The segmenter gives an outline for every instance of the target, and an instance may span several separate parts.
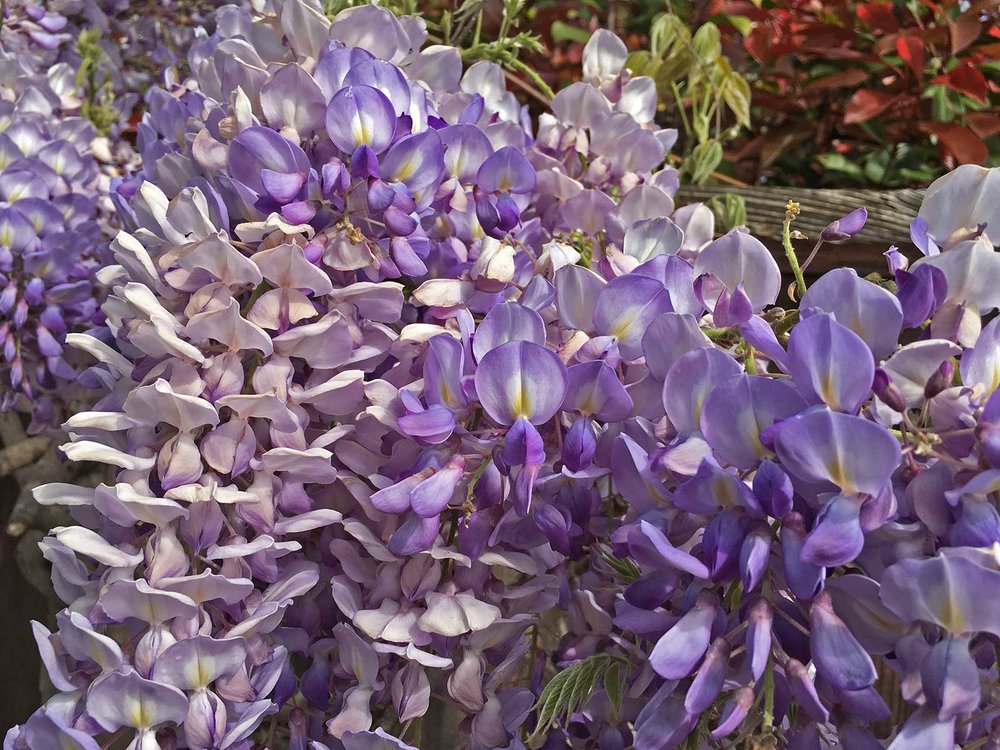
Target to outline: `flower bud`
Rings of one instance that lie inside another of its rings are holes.
[[[814,684],[810,678],[806,668],[798,659],[790,658],[786,663],[784,667],[786,677],[790,691],[800,707],[809,717],[818,722],[825,722],[829,716],[829,712],[820,700]]]
[[[825,574],[824,568],[801,560],[801,551],[805,541],[806,533],[803,516],[793,512],[786,515],[782,523],[780,536],[782,552],[783,572],[787,583],[793,595],[802,600],[810,600],[822,589]]]
[[[848,627],[835,613],[828,592],[821,592],[814,600],[810,610],[810,643],[813,661],[819,674],[836,687],[845,690],[859,690],[872,685],[878,676],[870,656],[850,631]]]
[[[712,643],[707,652],[704,660],[693,680],[686,695],[684,706],[688,713],[695,715],[701,714],[709,708],[721,692],[728,668],[729,657],[731,649],[730,643],[724,638],[717,638]]]
[[[719,724],[710,734],[713,739],[719,739],[735,732],[746,717],[754,701],[754,691],[748,687],[742,687],[735,691],[732,697],[723,708]]]
[[[906,402],[904,396],[898,387],[894,384],[890,375],[881,368],[876,368],[874,376],[872,389],[875,395],[894,411],[901,412],[906,411]]]
[[[176,435],[168,440],[160,450],[157,459],[157,469],[163,489],[167,490],[196,482],[202,475],[201,453],[191,434],[185,432]]]
[[[137,672],[144,677],[149,677],[155,665],[157,657],[167,648],[175,643],[176,639],[164,625],[154,625],[141,637],[135,648],[133,662]]]
[[[745,592],[753,591],[760,582],[767,570],[772,538],[770,529],[764,521],[759,521],[754,523],[741,545],[739,560],[739,569]]]
[[[748,614],[748,626],[745,641],[745,645],[750,665],[751,676],[756,680],[761,679],[771,654],[773,614],[770,604],[764,598],[758,598],[750,606]]]
[[[868,217],[866,208],[860,207],[829,224],[821,234],[821,238],[824,242],[833,243],[845,241],[855,236],[863,229]]]
[[[791,479],[776,463],[766,458],[760,465],[754,475],[752,487],[753,492],[764,511],[773,518],[781,518],[792,510],[794,491]]]
[[[593,427],[590,418],[582,417],[575,421],[565,436],[562,449],[562,460],[567,469],[573,472],[581,471],[589,467],[593,460],[597,445]]]
[[[945,360],[928,380],[925,386],[924,393],[925,398],[929,399],[932,398],[947,388],[951,386],[954,373],[954,363],[950,360]]]
[[[146,545],[145,554],[147,570],[146,576],[150,583],[154,585],[162,578],[178,577],[187,574],[190,563],[190,558],[180,543],[172,526],[164,526],[152,535]]]
[[[901,253],[894,244],[883,254],[886,259],[890,273],[895,275],[897,271],[906,271],[909,265],[909,260]]]
[[[515,272],[515,247],[507,242],[502,242],[490,237],[483,240],[479,255],[473,265],[470,274],[478,290],[489,293],[501,292],[511,281]]]
[[[399,721],[404,722],[424,715],[428,709],[431,690],[429,682],[423,667],[418,662],[409,662],[405,668],[397,672],[392,682],[391,690],[394,707]]]

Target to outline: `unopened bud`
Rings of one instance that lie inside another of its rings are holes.
[[[473,266],[470,274],[478,290],[489,293],[496,293],[502,291],[511,281],[515,272],[515,249],[512,245],[487,236],[482,242],[480,253]]]
[[[939,367],[926,383],[924,391],[924,396],[928,399],[932,398],[947,388],[952,384],[952,380],[954,373],[954,363],[950,360],[945,360]]]
[[[824,242],[834,243],[846,241],[859,233],[864,227],[868,217],[867,211],[863,206],[830,223],[823,231],[821,237]]]
[[[907,409],[905,398],[900,390],[893,382],[891,376],[881,368],[876,368],[872,388],[876,396],[892,409],[898,412],[903,412]]]

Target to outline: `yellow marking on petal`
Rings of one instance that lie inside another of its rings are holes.
[[[961,633],[966,631],[961,609],[956,603],[952,597],[948,596],[944,602],[940,612],[937,613],[941,626],[951,633]]]
[[[704,392],[700,397],[695,399],[692,411],[693,421],[695,425],[700,425],[700,416],[707,396]]]
[[[820,394],[824,402],[833,408],[839,408],[839,405],[832,376],[828,373],[823,378],[820,389]]]
[[[5,227],[0,233],[0,246],[11,247],[12,243],[12,233],[9,227]]]
[[[457,402],[447,383],[443,382],[442,381],[440,389],[440,395],[443,403],[448,406],[456,409],[459,405]]]
[[[845,493],[851,494],[856,491],[847,475],[844,465],[839,455],[831,460],[827,467],[830,476],[830,480],[840,488]]]
[[[212,676],[207,666],[205,665],[198,658],[194,673],[194,679],[193,681],[197,689],[201,689],[207,687],[212,680]]]
[[[362,118],[357,118],[354,123],[353,131],[355,144],[356,147],[367,144],[371,142],[371,134],[365,122]]]
[[[634,319],[629,318],[620,322],[612,331],[611,335],[615,338],[620,340],[628,331]]]
[[[136,697],[129,700],[132,705],[128,705],[126,712],[132,727],[138,729],[148,729],[151,725],[151,718],[146,711],[141,697]]]
[[[511,186],[511,182],[509,176],[505,175],[500,180],[499,188],[500,192],[508,192]]]
[[[513,410],[516,417],[527,416],[530,412],[530,398],[524,387],[518,384],[513,401]]]
[[[859,314],[855,314],[853,318],[852,325],[849,327],[861,338],[867,340],[867,330]]]
[[[1000,363],[995,363],[993,369],[993,373],[991,381],[989,385],[988,391],[991,393],[997,389],[1000,385]]]
[[[736,507],[737,503],[737,499],[732,484],[722,477],[718,477],[713,484],[713,494],[718,503],[722,506],[728,508]]]
[[[394,176],[397,181],[403,182],[412,177],[416,170],[416,161],[412,158],[405,161],[396,171]]]

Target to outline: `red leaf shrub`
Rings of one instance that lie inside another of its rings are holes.
[[[910,4],[845,0],[781,0],[760,6],[747,0],[710,0],[707,14],[722,27],[726,49],[742,48],[747,59],[735,62],[753,82],[754,128],[733,154],[737,175],[748,181],[792,182],[832,185],[855,184],[889,187],[926,183],[942,172],[961,163],[984,163],[1000,150],[997,140],[1000,122],[1000,8],[995,0],[926,2]],[[749,31],[744,23],[724,23],[739,15],[751,21]]]

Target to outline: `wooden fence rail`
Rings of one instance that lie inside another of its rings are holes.
[[[911,256],[914,250],[909,241],[909,225],[918,212],[924,193],[923,189],[877,190],[828,189],[758,186],[747,188],[683,186],[677,195],[679,204],[708,200],[713,197],[733,192],[743,196],[746,204],[748,226],[752,233],[764,242],[776,257],[783,270],[788,270],[780,240],[787,200],[799,201],[801,213],[792,226],[810,239],[795,243],[802,253],[807,254],[823,229],[834,220],[861,206],[868,208],[869,216],[864,229],[851,242],[825,246],[807,272],[812,277],[839,266],[852,266],[860,273],[886,270],[885,261],[881,254],[892,244],[897,244],[903,253]]]

